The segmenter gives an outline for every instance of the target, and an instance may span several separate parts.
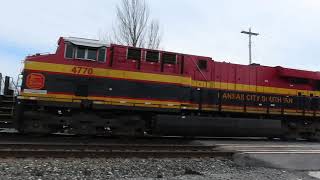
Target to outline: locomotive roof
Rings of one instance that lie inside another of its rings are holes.
[[[64,41],[71,42],[73,44],[82,46],[95,47],[107,47],[110,45],[105,42],[98,40],[82,38],[72,37],[63,37]]]

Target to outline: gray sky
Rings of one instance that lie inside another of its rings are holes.
[[[253,61],[265,65],[290,67],[318,71],[320,67],[318,60],[320,56],[319,46],[320,40],[320,1],[316,0],[185,0],[148,0],[151,12],[151,16],[159,20],[162,28],[163,38],[161,48],[170,51],[207,56],[211,57],[215,60],[244,64],[248,64],[248,37],[240,33],[241,30],[247,30],[251,26],[253,30],[262,34],[253,38]],[[20,1],[16,0],[6,1],[2,0],[0,14],[0,72],[13,76],[17,75],[21,68],[21,62],[26,55],[41,52],[54,52],[59,36],[70,36],[96,39],[102,33],[110,32],[115,19],[115,7],[119,0],[54,0],[49,1],[37,0]]]

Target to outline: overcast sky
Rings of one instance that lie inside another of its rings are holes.
[[[150,7],[152,17],[159,20],[162,28],[163,36],[161,48],[170,51],[207,56],[211,57],[217,61],[224,61],[244,64],[248,64],[248,37],[240,33],[241,30],[246,30],[250,27],[261,35],[253,38],[253,62],[273,66],[281,66],[318,71],[320,67],[319,59],[320,55],[320,0],[314,0],[181,0],[147,0]],[[53,0],[49,1],[39,0],[31,0],[23,1],[13,0],[7,1],[1,0],[0,21],[0,72],[14,77],[20,72],[22,61],[26,55],[42,52],[54,52],[57,45],[57,41],[60,36],[69,36],[98,39],[100,32],[109,32],[115,20],[115,7],[119,0]]]

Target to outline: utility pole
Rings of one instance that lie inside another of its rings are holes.
[[[249,31],[241,31],[241,33],[246,34],[248,34],[249,38],[249,65],[252,64],[252,54],[251,50],[252,44],[251,37],[252,35],[257,36],[260,34],[256,33],[255,33],[251,31],[251,28],[249,28]]]

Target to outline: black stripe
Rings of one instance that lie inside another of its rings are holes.
[[[43,73],[46,78],[45,89],[50,93],[58,93],[76,94],[80,88],[87,88],[87,92],[85,96],[106,96],[140,98],[165,100],[182,101],[189,101],[191,89],[187,87],[183,86],[168,84],[159,84],[134,81],[114,79],[93,77],[87,77],[89,78],[60,74],[55,74]]]
[[[311,97],[285,96],[270,94],[230,91],[202,88],[200,90],[194,87],[189,87],[170,84],[160,84],[136,81],[114,79],[93,77],[83,77],[70,75],[43,73],[46,77],[46,83],[44,88],[50,93],[63,93],[84,96],[98,96],[119,97],[123,97],[161,100],[190,102],[197,104],[201,107],[201,104],[218,105],[225,105],[261,107],[276,108],[286,108],[312,110],[317,110],[319,107],[320,101],[318,97]],[[25,70],[24,78],[28,74]],[[23,84],[23,89],[25,86],[25,81]]]

